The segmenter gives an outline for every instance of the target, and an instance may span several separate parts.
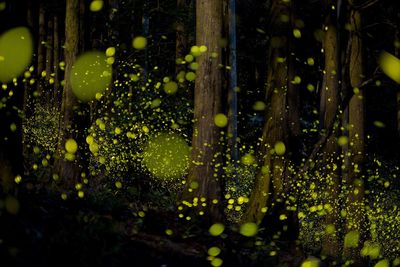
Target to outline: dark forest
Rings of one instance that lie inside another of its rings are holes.
[[[247,267],[276,266],[282,267],[361,266],[388,267],[400,264],[400,1],[392,0],[0,0],[0,266],[138,266],[142,267],[207,266]]]

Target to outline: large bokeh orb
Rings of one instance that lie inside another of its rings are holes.
[[[15,78],[21,75],[24,71],[29,65],[31,61],[33,52],[33,47],[32,36],[28,28],[22,27],[18,27],[7,31],[0,36],[0,82],[7,83],[11,81]]]
[[[190,149],[186,141],[182,137],[177,134],[171,133],[161,133],[149,139],[144,149],[142,163],[145,168],[155,177],[162,180],[170,181],[182,178],[186,173],[188,169],[189,161]]]
[[[78,57],[73,67],[70,75],[70,79],[72,90],[76,97],[83,102],[87,102],[96,99],[96,94],[104,92],[111,82],[112,80],[112,67],[106,63],[107,58],[103,52],[86,52]]]

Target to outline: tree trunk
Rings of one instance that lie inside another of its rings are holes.
[[[51,76],[53,64],[53,59],[54,39],[54,22],[53,17],[48,19],[47,24],[47,29],[46,54],[46,63],[45,67],[46,73],[46,83],[48,83],[53,76]],[[51,96],[52,90],[48,90],[51,88],[48,88],[45,93],[46,99],[50,99],[49,96]]]
[[[239,157],[237,141],[238,135],[238,122],[237,118],[238,112],[238,103],[237,94],[238,86],[237,55],[237,45],[236,22],[236,0],[229,0],[228,8],[229,28],[229,61],[230,69],[229,73],[230,75],[229,80],[228,103],[229,108],[228,115],[228,147],[230,151],[230,156],[231,162],[233,169],[233,177],[238,185],[237,169]]]
[[[365,212],[364,205],[363,166],[365,158],[365,146],[364,142],[365,138],[364,130],[365,120],[365,95],[363,89],[359,90],[358,88],[361,84],[363,80],[363,59],[362,42],[360,34],[361,24],[361,17],[360,12],[356,10],[350,11],[351,41],[350,67],[349,65],[351,89],[355,90],[349,105],[349,138],[350,166],[348,166],[349,175],[348,176],[347,185],[349,190],[347,203],[346,232],[354,231],[359,233],[362,238],[363,234],[363,224],[365,220],[364,216]],[[362,239],[361,237],[357,247],[344,247],[344,257],[353,260],[357,265],[361,265],[360,251],[362,247]]]
[[[336,12],[331,11],[330,7],[336,1],[328,1],[328,9],[331,14],[326,17],[325,23],[326,29],[324,41],[325,65],[323,81],[323,86],[321,90],[321,122],[323,134],[328,134],[328,127],[337,119],[336,115],[340,99],[338,77],[339,69],[339,50],[338,35],[336,27]],[[340,165],[339,158],[340,148],[337,142],[337,125],[335,125],[333,130],[327,141],[323,151],[321,166],[326,177],[324,182],[325,190],[324,194],[325,204],[328,204],[332,207],[327,212],[325,219],[325,226],[334,226],[337,232],[339,228],[339,208],[338,204],[339,188],[341,182],[340,171]],[[322,254],[335,258],[340,255],[340,249],[338,233],[334,232],[333,234],[326,233],[322,240]]]
[[[199,67],[197,71],[197,78],[195,84],[194,109],[194,128],[192,140],[192,145],[191,160],[188,177],[186,183],[187,187],[183,193],[183,199],[191,203],[194,197],[202,198],[206,199],[206,207],[198,207],[204,210],[211,220],[217,221],[222,219],[219,205],[214,203],[220,200],[220,169],[219,165],[221,154],[219,147],[220,129],[215,125],[214,120],[215,115],[221,111],[221,71],[219,67],[221,60],[221,49],[220,45],[222,24],[222,0],[198,0],[196,3],[196,12],[197,44],[207,46],[207,52],[203,53],[198,59]]]
[[[45,13],[44,4],[40,2],[39,7],[39,33],[37,57],[37,78],[38,76],[37,85],[37,89],[40,96],[43,92],[43,83],[41,82],[42,78],[41,78],[42,73],[45,69],[45,58],[46,50],[45,46],[46,38],[46,30]]]
[[[185,13],[189,10],[186,4],[186,0],[177,0],[177,9],[179,12],[177,19],[176,26],[176,57],[177,63],[179,59],[184,60],[185,55],[188,51],[188,38],[186,29],[185,21],[186,15],[185,17],[184,15],[182,19],[181,13],[187,14]],[[179,71],[183,70],[181,64],[178,64],[176,69],[176,73],[179,73]]]
[[[286,154],[271,154],[271,151],[278,142],[283,142],[288,152],[288,116],[286,108],[288,104],[288,98],[287,90],[289,81],[288,76],[288,36],[290,24],[280,19],[282,14],[290,15],[290,10],[288,4],[276,0],[272,2],[271,15],[271,23],[270,27],[272,36],[269,52],[270,68],[267,75],[267,100],[266,119],[263,130],[262,142],[260,152],[263,157],[263,165],[256,177],[254,188],[250,197],[249,205],[248,209],[243,217],[243,221],[260,223],[273,200],[280,202],[285,185],[284,182],[287,171],[287,158]]]
[[[54,39],[53,52],[53,62],[54,82],[54,88],[53,97],[56,103],[58,103],[60,94],[60,85],[59,68],[60,58],[59,60],[60,54],[60,49],[59,44],[60,40],[59,35],[59,21],[58,15],[54,15],[54,21],[53,28],[54,32],[53,35]]]
[[[61,113],[61,120],[58,149],[59,155],[58,161],[56,164],[56,171],[67,188],[69,189],[73,187],[80,174],[80,169],[75,161],[69,161],[64,158],[65,142],[68,138],[74,138],[77,134],[74,128],[74,109],[78,104],[77,100],[72,91],[69,78],[72,71],[72,65],[74,64],[78,51],[79,31],[79,0],[67,0],[66,3],[65,30],[65,74],[64,79],[65,81],[62,100]]]

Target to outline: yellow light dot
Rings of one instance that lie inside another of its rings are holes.
[[[224,231],[225,230],[225,226],[223,224],[219,223],[216,223],[212,225],[209,229],[209,233],[213,236],[217,236],[221,235]]]
[[[240,234],[244,235],[245,236],[250,237],[256,235],[258,231],[258,227],[256,223],[250,222],[246,223],[245,223],[240,226]]]
[[[221,128],[226,127],[228,123],[228,119],[226,115],[222,113],[220,113],[215,115],[214,120],[215,125]]]
[[[67,152],[72,154],[76,153],[76,152],[78,148],[77,142],[73,139],[68,139],[65,144],[65,148]]]
[[[114,56],[116,51],[115,47],[110,47],[106,49],[106,56],[108,57],[112,57]]]
[[[194,81],[196,78],[196,74],[193,72],[188,72],[187,74],[186,72],[185,79],[189,81]]]
[[[91,151],[94,155],[95,154],[97,153],[99,149],[99,145],[95,142],[93,141],[90,145],[89,143],[89,147],[90,153]]]
[[[109,57],[106,59],[106,63],[109,65],[110,65],[114,64],[115,60],[115,58],[113,57]]]
[[[132,45],[135,49],[140,50],[145,49],[147,45],[147,40],[146,38],[142,36],[138,36],[133,39]]]
[[[82,191],[78,191],[78,196],[79,198],[83,198],[84,196],[84,192]]]
[[[338,139],[338,144],[341,146],[343,146],[347,144],[348,142],[348,137],[344,136],[340,136]]]
[[[199,47],[199,51],[202,53],[204,53],[209,49],[205,46],[203,45]]]
[[[143,211],[139,211],[138,213],[139,217],[143,217],[141,218],[145,217],[145,212]]]
[[[94,140],[93,136],[90,135],[86,137],[86,143],[90,145],[91,144],[95,141]]]
[[[200,50],[198,46],[192,46],[190,50],[190,53],[195,57],[200,56],[201,54]]]
[[[11,81],[15,78],[24,73],[24,71],[29,65],[31,61],[33,52],[33,46],[32,37],[30,32],[28,28],[22,27],[18,27],[7,31],[0,36],[0,82],[7,83]]]
[[[383,51],[379,59],[379,63],[382,70],[388,77],[395,81],[395,82],[400,84],[400,70],[399,72],[400,66],[400,60],[396,57],[389,53],[385,51]]]
[[[293,32],[294,37],[297,38],[301,38],[301,31],[298,29],[294,29]]]
[[[83,102],[87,102],[95,99],[97,93],[102,93],[108,87],[112,80],[112,70],[111,65],[107,64],[107,59],[104,53],[98,52],[86,52],[78,57],[73,66],[69,79],[71,83],[72,90],[76,97]]]
[[[194,59],[193,55],[190,54],[185,56],[185,61],[188,62],[192,62]]]
[[[260,111],[265,110],[266,106],[266,104],[262,101],[256,101],[253,106],[253,108],[252,106],[253,110]]]
[[[307,60],[307,64],[311,66],[315,65],[313,64],[315,63],[313,58],[308,58]]]
[[[92,1],[90,5],[90,9],[92,12],[96,12],[100,11],[103,7],[104,3],[103,0],[96,0]]]
[[[356,248],[358,245],[360,235],[359,232],[355,231],[350,231],[345,235],[344,246],[346,248]]]
[[[122,183],[119,181],[115,182],[115,184],[116,188],[121,189],[122,187]]]
[[[17,129],[17,127],[15,123],[12,123],[10,126],[10,128],[11,132],[15,132]]]
[[[62,193],[61,196],[62,199],[65,200],[67,199],[67,194],[66,193]]]
[[[163,88],[165,92],[165,93],[169,94],[173,94],[177,92],[178,88],[178,84],[177,83],[173,81],[168,81],[170,82],[165,83]]]
[[[166,229],[165,232],[167,235],[171,236],[173,233],[174,232],[170,229]]]
[[[301,77],[297,76],[295,76],[292,82],[294,84],[300,84],[301,82]]]
[[[244,165],[251,165],[255,162],[255,158],[252,154],[248,153],[246,154],[245,155],[241,157],[241,163]]]
[[[374,265],[374,267],[389,267],[390,265],[388,260],[386,259],[382,259],[384,260],[381,260]]]
[[[274,149],[276,154],[282,156],[280,155],[284,155],[286,150],[285,144],[283,142],[279,141],[275,143]]]
[[[22,180],[22,179],[21,175],[17,175],[14,179],[15,183],[19,184]]]
[[[314,258],[310,258],[306,259],[306,260],[302,262],[301,267],[318,267],[320,266],[319,261],[318,259]]]
[[[213,256],[215,257],[219,255],[221,251],[221,249],[217,247],[212,247],[208,249],[208,255]]]
[[[210,264],[215,267],[218,267],[222,265],[223,261],[223,260],[219,258],[216,258],[212,259],[212,260]]]

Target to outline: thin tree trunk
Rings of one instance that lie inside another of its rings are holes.
[[[57,170],[56,171],[68,189],[73,187],[80,174],[80,169],[77,163],[64,159],[64,150],[65,141],[69,138],[76,138],[76,133],[74,127],[74,109],[78,104],[77,100],[72,91],[69,77],[72,71],[72,66],[74,63],[78,52],[79,34],[79,0],[67,0],[66,3],[65,30],[65,74],[64,78],[65,82],[62,100],[61,113],[61,121],[59,137],[59,145],[58,149],[59,155],[58,161],[56,165]]]
[[[59,41],[60,43],[59,34],[59,21],[58,15],[54,15],[53,35],[54,39],[53,52],[53,62],[54,82],[54,86],[53,99],[54,99],[56,103],[58,103],[60,94],[60,81],[59,74],[60,52]]]
[[[46,63],[45,67],[46,71],[46,79],[48,83],[51,77],[52,79],[51,72],[52,74],[53,60],[54,38],[54,22],[53,18],[49,18],[47,24],[47,29],[46,54]],[[51,96],[52,91],[50,90],[46,90],[45,95],[46,95],[46,99],[50,99],[47,97]]]
[[[363,78],[363,61],[362,42],[360,34],[361,22],[361,17],[360,12],[356,10],[352,10],[350,14],[351,36],[351,45],[350,64],[349,68],[350,74],[350,82],[355,94],[351,98],[349,106],[349,138],[350,166],[348,166],[349,174],[347,184],[349,190],[347,203],[346,232],[355,231],[363,238],[363,225],[365,222],[364,213],[365,215],[364,202],[363,167],[365,159],[365,106],[365,96],[364,91],[357,88],[362,84]],[[344,257],[353,260],[356,265],[361,265],[360,251],[362,247],[362,238],[360,238],[357,247],[344,247]]]
[[[182,17],[180,13],[185,13],[189,10],[186,4],[186,0],[177,0],[177,8],[179,12],[176,24],[176,60],[180,60],[179,59],[183,60],[185,56],[188,51],[188,38],[186,30],[185,20],[186,16]],[[181,65],[182,64],[178,64],[176,69],[176,73],[178,73],[183,69]]]
[[[231,162],[233,169],[233,177],[238,185],[237,169],[239,157],[237,141],[238,135],[238,122],[237,118],[238,112],[238,105],[237,92],[238,88],[237,65],[237,53],[236,14],[236,0],[229,0],[228,8],[229,26],[229,60],[230,70],[228,98],[229,109],[228,114],[229,121],[228,122],[228,146],[230,150]]]
[[[37,89],[40,95],[43,93],[43,84],[41,81],[41,77],[42,73],[45,69],[45,58],[46,48],[45,50],[46,32],[45,11],[43,3],[39,3],[39,36],[37,50],[38,48],[37,55],[37,78],[38,76],[37,84],[38,88]]]
[[[206,199],[206,207],[198,207],[204,210],[206,215],[212,220],[216,221],[221,220],[221,212],[216,201],[220,201],[220,170],[218,166],[221,156],[219,146],[220,130],[214,123],[214,118],[221,110],[221,82],[222,78],[219,66],[221,59],[221,49],[220,45],[222,25],[222,0],[198,0],[196,3],[196,10],[197,44],[207,46],[207,51],[198,58],[199,67],[197,71],[197,78],[195,84],[194,111],[194,128],[192,140],[192,149],[189,173],[186,183],[187,186],[183,193],[183,199],[191,203],[194,197],[202,198]],[[217,57],[213,57],[213,53],[217,53]]]
[[[28,162],[29,152],[29,147],[28,140],[27,136],[25,132],[26,122],[27,118],[30,117],[32,111],[32,107],[30,102],[31,100],[31,86],[29,83],[29,79],[27,79],[26,83],[25,81],[24,91],[23,106],[24,116],[22,120],[22,128],[23,126],[22,135],[22,139],[23,167],[24,175],[28,175],[30,167]],[[34,28],[33,9],[34,5],[29,1],[28,0],[27,7],[27,22],[29,27],[33,30]],[[34,67],[34,62],[32,64]]]

